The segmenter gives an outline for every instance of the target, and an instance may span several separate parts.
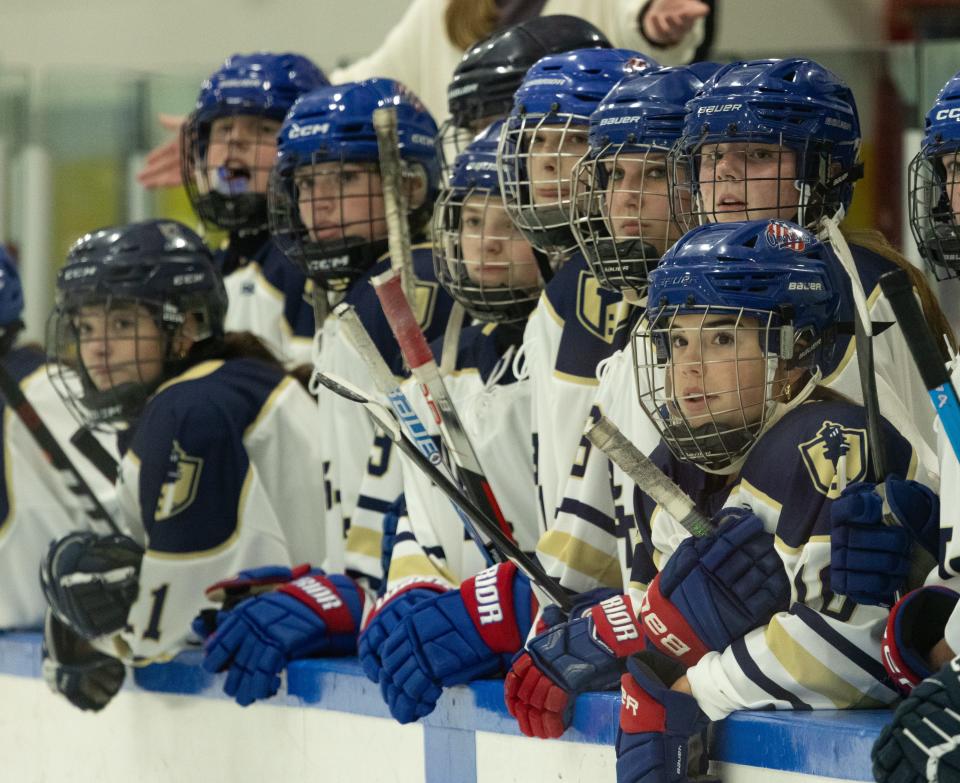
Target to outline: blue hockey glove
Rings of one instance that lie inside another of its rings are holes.
[[[902,693],[908,694],[913,687],[932,673],[926,659],[934,645],[944,637],[945,625],[960,598],[957,593],[943,586],[928,586],[910,592],[893,606],[888,617],[881,644],[882,661],[890,677]]]
[[[773,546],[773,536],[765,531],[761,520],[746,509],[724,509],[718,515],[723,520],[714,534],[700,538],[689,538],[683,541],[651,584],[641,604],[640,613],[645,635],[661,652],[679,659],[687,666],[692,666],[708,651],[721,651],[751,630],[767,623],[775,613],[789,608],[790,584],[782,561]]]
[[[621,677],[621,699],[620,724],[616,739],[617,783],[680,783],[687,780],[688,746],[691,738],[707,728],[709,721],[691,695],[671,690],[671,686],[683,673],[684,667],[677,661],[651,651],[627,659],[627,673]]]
[[[896,709],[891,724],[886,726],[872,748],[873,774],[878,783],[925,783],[936,780],[946,783],[960,780],[960,676],[960,658],[955,658],[946,664],[933,676],[920,683]]]
[[[205,593],[208,600],[220,604],[220,608],[203,609],[192,622],[191,627],[195,634],[204,639],[214,633],[229,611],[242,601],[253,596],[276,589],[279,585],[292,581],[310,573],[323,573],[318,569],[312,569],[309,564],[302,564],[293,568],[277,565],[264,566],[242,570],[232,577],[217,582],[206,588]]]
[[[281,586],[274,592],[257,596],[241,603],[229,614],[205,645],[204,669],[211,672],[229,668],[224,690],[242,706],[275,694],[280,684],[279,672],[292,660],[319,655],[349,655],[354,652],[365,599],[363,592],[350,578],[343,575],[309,574]]]
[[[631,606],[629,597],[615,594],[588,610],[583,617],[577,617],[540,633],[527,643],[525,651],[514,660],[504,684],[505,700],[508,710],[517,720],[521,731],[528,736],[555,738],[563,733],[571,720],[575,694],[586,691],[615,688],[622,671],[622,659],[645,648],[644,634]]]
[[[382,669],[380,676],[381,692],[393,716],[401,723],[408,723],[429,714],[434,708],[443,688],[463,683],[501,671],[519,649],[531,625],[536,605],[528,580],[511,562],[490,567],[464,582],[459,588],[420,602],[387,637],[381,649]]]
[[[929,488],[915,481],[903,481],[891,475],[883,484],[859,483],[849,485],[831,507],[831,589],[836,593],[847,596],[862,604],[887,606],[893,603],[895,592],[901,588],[910,571],[910,552],[914,539],[936,557],[939,549],[939,498]]]
[[[379,683],[382,666],[381,657],[382,646],[389,635],[418,604],[450,589],[446,583],[424,577],[414,577],[401,583],[378,599],[376,606],[358,640],[358,656],[365,674],[373,683]]]

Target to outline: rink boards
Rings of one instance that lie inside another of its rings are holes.
[[[538,781],[613,783],[615,779],[614,743],[618,706],[618,694],[589,694],[578,699],[573,726],[561,740],[543,741],[524,738],[503,706],[502,681],[487,681],[447,690],[435,712],[419,723],[402,727],[390,718],[376,686],[369,682],[354,659],[300,662],[290,667],[286,692],[265,703],[242,709],[222,694],[222,676],[209,676],[198,667],[199,653],[186,653],[172,663],[138,670],[114,701],[100,714],[82,713],[48,691],[40,672],[40,636],[31,632],[0,635],[0,752],[5,780],[116,783],[136,781],[263,781],[280,779],[395,783],[531,783]],[[869,751],[889,712],[822,712],[802,714],[755,712],[737,714],[718,725],[710,751],[725,781],[750,783],[790,781],[871,780]]]

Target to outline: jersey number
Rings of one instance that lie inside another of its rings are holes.
[[[169,584],[164,584],[151,592],[153,598],[153,602],[148,625],[143,633],[142,638],[157,641],[160,639],[160,619],[168,592]]]

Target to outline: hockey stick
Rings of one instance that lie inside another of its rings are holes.
[[[447,476],[441,468],[414,445],[403,431],[396,417],[391,411],[345,380],[318,372],[315,376],[325,387],[344,398],[363,405],[373,420],[390,438],[439,489],[456,503],[477,528],[490,537],[496,547],[565,612],[569,612],[571,605],[570,599],[559,584],[545,572],[541,565],[521,550],[512,539],[505,535],[496,521],[477,505],[452,481]]]
[[[512,538],[512,534],[492,491],[452,400],[447,391],[432,353],[420,328],[409,302],[402,293],[399,272],[390,270],[371,279],[384,314],[399,345],[404,358],[418,382],[440,428],[442,438],[458,469],[458,474],[469,497],[490,516],[498,521],[503,535]]]
[[[666,511],[694,536],[701,537],[709,535],[714,531],[714,527],[696,508],[692,500],[647,457],[634,446],[611,420],[602,415],[586,429],[585,434],[589,441],[611,459],[646,494]]]
[[[344,301],[333,310],[347,337],[365,363],[379,392],[386,397],[398,420],[403,424],[408,438],[427,459],[445,472],[452,482],[454,478],[449,474],[433,439],[429,434],[357,315],[352,305]],[[468,534],[477,546],[488,566],[495,564],[490,551],[473,525],[457,504],[451,501]]]
[[[835,220],[828,219],[824,221],[830,243],[850,280],[854,303],[854,336],[858,368],[866,420],[870,459],[876,481],[881,483],[887,475],[887,465],[885,443],[882,432],[879,402],[877,394],[872,342],[873,328],[865,293],[848,245]],[[846,481],[846,476],[840,476],[841,481]]]
[[[69,490],[79,498],[84,498],[89,502],[85,510],[89,517],[108,526],[113,533],[120,534],[120,529],[70,459],[24,394],[20,386],[0,362],[0,393],[23,423],[53,468],[62,475]]]
[[[881,287],[892,308],[919,372],[956,457],[960,461],[960,404],[948,370],[939,351],[935,340],[916,300],[912,284],[906,272],[900,269],[883,274],[880,278]]]
[[[391,267],[401,272],[402,290],[408,302],[415,303],[415,279],[412,266],[411,243],[407,219],[408,207],[403,186],[402,164],[400,159],[396,109],[392,107],[374,109],[372,120],[377,139],[381,178],[384,200],[384,209],[387,226]]]
[[[112,484],[116,483],[118,476],[118,463],[96,438],[88,428],[82,426],[70,438],[71,444]]]

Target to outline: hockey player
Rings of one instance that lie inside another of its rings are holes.
[[[657,768],[707,722],[737,709],[795,709],[882,706],[897,698],[882,670],[877,640],[887,612],[833,595],[828,582],[830,509],[846,483],[871,477],[864,411],[822,387],[823,371],[832,365],[842,296],[842,274],[828,247],[799,226],[775,220],[705,225],[688,233],[666,253],[650,277],[648,305],[634,336],[639,402],[659,443],[638,443],[718,527],[715,533],[698,540],[626,478],[622,493],[633,498],[639,539],[633,559],[633,578],[648,585],[634,617],[633,602],[618,597],[530,641],[507,680],[507,701],[526,732],[555,737],[569,720],[570,694],[586,688],[613,684],[620,673],[619,660],[650,645],[682,668],[669,672],[655,661],[654,673],[632,664],[623,685],[626,709],[645,703],[649,712],[623,715],[618,746],[618,780],[640,780],[643,768]],[[890,470],[914,479],[916,456],[908,442],[886,421],[882,422]],[[645,719],[656,701],[674,718],[665,728]]]
[[[468,534],[448,501],[405,457],[395,458],[390,468],[402,471],[401,481],[384,496],[385,468],[381,453],[372,452],[359,505],[372,511],[364,529],[359,513],[348,538],[348,555],[362,569],[383,575],[385,592],[359,641],[359,654],[366,673],[380,688],[393,716],[404,724],[431,712],[442,688],[500,670],[507,658],[519,649],[532,617],[532,598],[526,578],[504,565],[477,576],[489,563],[489,544],[480,545]],[[478,136],[457,158],[449,181],[438,197],[433,226],[435,267],[438,280],[475,321],[446,343],[434,342],[434,352],[455,351],[455,357],[442,357],[441,364],[450,367],[444,381],[513,535],[523,550],[532,551],[537,537],[532,466],[529,458],[530,426],[529,384],[514,377],[513,360],[521,341],[523,324],[538,298],[542,282],[532,249],[509,219],[500,198],[495,157],[501,124],[496,122]],[[402,491],[407,513],[399,518],[391,544],[381,543],[382,509]],[[493,584],[505,602],[517,601],[517,614],[497,622],[488,599]],[[480,613],[486,620],[476,627],[464,608],[472,589],[487,590]],[[433,419],[413,380],[407,383],[407,398],[429,429]],[[376,542],[364,559],[360,541]],[[444,626],[449,634],[436,639]],[[429,635],[430,647],[420,647]]]
[[[270,237],[267,226],[267,189],[269,173],[276,158],[276,138],[284,117],[298,96],[328,83],[322,72],[302,55],[261,52],[249,55],[233,55],[203,83],[194,110],[181,128],[182,178],[195,212],[206,225],[229,232],[225,246],[215,256],[224,277],[229,303],[225,325],[228,331],[253,331],[282,360],[292,366],[309,362],[314,325],[311,292],[301,271],[289,264]]]
[[[514,105],[502,136],[498,158],[504,202],[513,221],[545,256],[542,269],[548,285],[527,325],[524,338],[523,355],[532,384],[534,466],[538,489],[538,513],[545,528],[557,503],[558,486],[572,462],[583,427],[572,422],[586,418],[594,389],[596,364],[615,349],[627,308],[615,293],[599,290],[581,257],[574,253],[576,245],[569,222],[572,167],[586,151],[590,114],[619,79],[657,64],[638,53],[617,49],[608,50],[586,49],[543,58],[531,68],[515,96]],[[550,279],[558,265],[561,270]]]
[[[369,280],[390,268],[378,148],[372,118],[373,110],[390,105],[397,110],[398,139],[410,228],[414,238],[413,261],[417,298],[413,306],[428,340],[441,335],[453,302],[435,280],[429,244],[422,241],[438,184],[438,165],[435,152],[436,125],[414,94],[398,83],[384,78],[320,89],[302,97],[288,115],[280,132],[278,161],[269,186],[271,232],[286,254],[333,300],[351,304],[387,364],[400,376],[403,372],[402,358]],[[288,660],[328,649],[329,632],[348,634],[354,644],[360,625],[343,622],[341,610],[363,588],[348,576],[340,576],[345,568],[345,547],[374,430],[363,408],[318,385],[317,390],[323,437],[318,444],[325,500],[326,570],[336,573],[317,600],[303,602],[282,593],[242,604],[208,642],[204,666],[213,671],[229,666],[226,691],[243,705],[274,694],[279,684],[278,674]],[[336,315],[329,315],[316,335],[315,370],[337,375],[368,391],[374,386],[362,358],[340,329]],[[306,609],[295,633],[286,624],[287,611]]]
[[[3,480],[0,484],[0,581],[0,630],[41,627],[47,605],[36,579],[35,570],[51,541],[73,531],[94,529],[87,512],[91,502],[71,490],[72,481],[52,467],[30,432],[5,398],[0,397],[2,408]],[[32,344],[17,344],[23,325],[24,296],[18,271],[4,249],[0,246],[0,361],[4,370],[18,385],[108,513],[115,513],[113,484],[70,441],[78,425],[54,390],[46,371],[46,355],[40,347]],[[105,439],[98,445],[114,456],[115,448]]]
[[[100,651],[129,664],[169,658],[187,644],[192,619],[204,605],[203,588],[224,574],[271,563],[321,562],[323,539],[316,515],[323,499],[315,471],[319,462],[315,404],[253,335],[224,333],[225,293],[212,256],[196,233],[173,221],[148,221],[94,231],[76,241],[57,280],[58,299],[48,349],[58,362],[54,378],[69,404],[92,425],[119,431],[121,454],[119,493],[121,535],[70,534],[52,545],[42,569],[46,598],[71,635],[93,643]]]
[[[515,93],[530,67],[539,59],[549,54],[590,47],[610,48],[611,44],[602,32],[589,22],[577,16],[560,14],[536,17],[498,31],[471,47],[457,66],[447,89],[449,116],[441,125],[437,142],[445,179],[455,156],[482,130],[495,120],[504,118],[511,110]]]

